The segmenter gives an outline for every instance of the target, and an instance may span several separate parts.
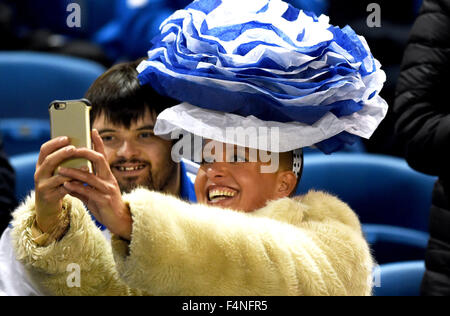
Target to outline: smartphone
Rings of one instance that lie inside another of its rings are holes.
[[[54,101],[50,104],[49,109],[51,129],[51,138],[63,136],[69,137],[71,145],[72,145],[78,148],[87,148],[91,149],[91,140],[90,117],[91,103],[86,99],[79,99],[81,100]],[[79,169],[83,168],[88,168],[89,172],[92,173],[92,163],[86,159],[80,158],[68,160],[62,163],[59,167],[74,168]]]

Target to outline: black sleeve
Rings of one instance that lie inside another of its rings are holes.
[[[15,189],[14,172],[1,148],[0,149],[0,235],[8,225],[10,219],[10,215],[13,210],[17,207],[17,204],[14,193]]]
[[[414,169],[433,175],[444,176],[450,175],[450,14],[450,0],[424,0],[421,12],[412,29],[409,41],[402,64],[401,71],[397,84],[396,101],[394,107],[394,112],[397,118],[396,133],[404,147],[406,160]]]

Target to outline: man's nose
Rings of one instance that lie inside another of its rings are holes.
[[[137,145],[129,141],[124,141],[120,147],[117,152],[117,156],[122,157],[126,159],[130,159],[135,157],[139,155],[139,149]]]

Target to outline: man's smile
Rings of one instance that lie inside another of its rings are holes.
[[[141,174],[147,170],[148,164],[140,163],[138,164],[129,164],[113,165],[112,168],[114,170],[120,175],[127,177],[139,176]]]

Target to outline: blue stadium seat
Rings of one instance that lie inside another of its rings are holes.
[[[303,194],[312,189],[325,191],[335,195],[348,204],[358,215],[363,224],[363,229],[370,244],[374,251],[375,257],[378,263],[423,259],[428,238],[428,221],[432,192],[436,178],[422,174],[411,169],[403,159],[379,155],[348,153],[338,153],[331,155],[304,155],[304,172],[296,194]]]
[[[424,259],[429,238],[429,234],[421,231],[388,225],[368,224],[362,224],[362,229],[367,241],[370,245],[373,254],[377,263],[380,264],[404,261],[420,260]]]
[[[49,138],[48,107],[51,101],[58,99],[62,100],[82,98],[94,80],[104,72],[105,68],[97,63],[72,57],[32,52],[0,52],[0,79],[2,83],[0,87],[0,108],[2,114],[0,120],[0,131],[3,135],[5,152],[11,156],[20,153],[32,151],[38,151],[42,142]]]
[[[41,145],[50,139],[50,125],[48,120],[42,119],[32,119],[26,118],[20,119],[0,119],[0,134],[4,143],[6,144],[6,151],[9,156],[12,156],[25,153],[38,151]]]
[[[29,52],[0,52],[0,77],[2,84],[0,88],[0,98],[2,113],[2,118],[31,118],[48,119],[48,107],[51,101],[55,100],[76,99],[81,98],[96,78],[104,72],[105,68],[97,63],[77,58],[52,54]]]
[[[346,153],[338,153],[330,155],[304,155],[304,171],[296,194],[303,194],[312,189],[321,190],[332,193],[347,203],[358,215],[363,223],[381,224],[402,227],[427,232],[429,209],[431,205],[431,196],[434,184],[437,178],[417,172],[410,168],[403,159],[388,156],[368,154]]]
[[[34,152],[36,153],[31,153],[19,155],[10,158],[10,162],[15,171],[16,175],[16,197],[18,201],[22,201],[29,193],[32,190],[34,190],[34,177],[35,169],[39,154],[38,152]]]
[[[189,201],[193,202],[197,202],[197,198],[196,198],[194,185],[196,176],[199,168],[199,165],[196,163],[182,158],[181,165],[181,174],[182,172],[181,181],[181,195],[188,199]]]
[[[379,268],[374,270],[374,279],[375,283],[374,292],[374,296],[420,296],[420,288],[425,270],[425,265],[423,261],[413,261],[409,262],[401,262],[381,265]]]

